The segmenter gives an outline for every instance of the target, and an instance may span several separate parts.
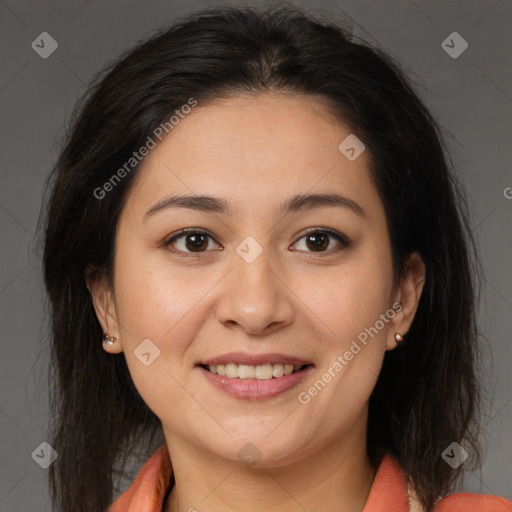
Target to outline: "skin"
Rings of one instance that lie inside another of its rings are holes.
[[[426,271],[420,257],[413,253],[407,275],[394,285],[389,235],[383,205],[370,176],[368,149],[351,162],[337,148],[352,130],[330,116],[321,99],[270,93],[234,97],[195,107],[145,159],[118,222],[113,289],[103,279],[88,283],[100,324],[118,340],[106,352],[124,353],[133,381],[147,405],[160,417],[177,482],[164,506],[164,512],[241,510],[296,511],[315,510],[363,511],[376,471],[368,459],[365,444],[369,397],[375,385],[385,352],[396,347],[395,332],[406,334],[415,315]],[[278,351],[312,361],[316,368],[300,385],[275,397],[257,402],[235,398],[213,387],[195,365],[198,361],[234,351],[262,354]],[[376,322],[397,301],[403,308],[307,405],[298,402],[298,394],[313,385],[351,345],[359,333]],[[147,211],[158,202],[174,194],[206,194],[226,199],[233,211],[231,215],[182,209],[164,209],[143,220]],[[282,215],[277,206],[296,193],[339,193],[362,206],[364,217],[345,207],[330,206]],[[319,250],[307,243],[306,228],[330,228],[346,235],[353,243],[346,248],[331,236]],[[198,254],[185,236],[166,247],[164,241],[183,228],[198,228],[212,234]],[[248,264],[235,250],[248,235],[261,245],[262,255]],[[147,367],[133,353],[143,339],[151,339],[161,354]],[[237,453],[248,441],[257,447],[262,456],[253,467],[238,460]]]

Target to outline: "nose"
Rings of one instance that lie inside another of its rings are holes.
[[[222,286],[216,312],[218,321],[227,328],[240,330],[247,334],[255,336],[266,336],[288,325],[293,321],[294,311],[292,299],[294,295],[286,280],[283,270],[278,263],[272,263],[268,249],[263,251],[256,260],[249,263],[237,254],[234,259],[234,267],[222,282]]]

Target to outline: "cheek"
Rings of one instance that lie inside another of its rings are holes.
[[[319,346],[318,355],[321,361],[316,378],[298,390],[298,400],[308,413],[318,419],[319,423],[335,432],[347,427],[350,423],[360,416],[375,386],[381,367],[384,355],[388,323],[382,322],[381,317],[389,309],[387,279],[378,265],[373,269],[363,264],[360,269],[345,269],[331,279],[325,280],[323,291],[316,288],[317,292],[309,295],[307,303],[313,312],[307,315],[315,324]]]
[[[374,325],[391,306],[389,302],[392,281],[391,270],[371,257],[367,257],[362,253],[345,264],[331,268],[323,275],[304,273],[301,279],[293,285],[297,295],[307,307],[304,314],[315,322],[315,327],[331,349],[341,349],[348,344],[362,332]]]
[[[191,400],[181,384],[190,361],[185,358],[188,348],[198,329],[197,313],[200,309],[197,305],[205,291],[192,285],[191,280],[179,273],[160,266],[147,254],[138,253],[133,249],[126,257],[120,259],[116,268],[115,286],[117,315],[119,319],[123,351],[132,380],[137,390],[148,407],[161,419],[172,410],[191,409]]]
[[[194,354],[189,350],[194,341],[198,338],[209,313],[210,303],[208,291],[212,289],[222,276],[206,269],[201,273],[198,267],[179,268],[170,264],[168,259],[159,249],[150,251],[139,249],[136,241],[120,244],[118,254],[124,255],[116,261],[115,287],[117,316],[119,320],[123,350],[132,378],[139,392],[151,408],[155,401],[159,402],[163,389],[167,400],[170,395],[179,397],[184,393],[177,381],[183,381],[187,373],[195,364]],[[150,353],[150,361],[157,354],[152,363],[146,367],[140,359],[141,353]],[[143,352],[140,347],[147,346]]]
[[[134,242],[129,250],[125,250],[122,257],[118,258],[116,262],[115,288],[117,312],[121,325],[128,333],[125,338],[133,342],[139,339],[150,338],[165,345],[165,341],[180,322],[201,298],[202,293],[201,289],[193,286],[187,273],[173,267],[167,263],[158,250],[145,251],[136,247],[138,243]]]

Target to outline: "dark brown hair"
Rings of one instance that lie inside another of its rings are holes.
[[[419,251],[426,265],[426,279],[417,314],[403,345],[385,355],[382,370],[370,400],[367,447],[375,465],[386,452],[396,457],[413,483],[422,502],[429,512],[438,497],[449,493],[463,468],[452,469],[440,455],[453,440],[464,444],[479,459],[475,420],[479,397],[476,378],[477,336],[475,317],[475,260],[464,198],[453,171],[440,128],[392,58],[354,36],[347,29],[286,5],[261,8],[219,8],[196,13],[158,32],[123,55],[95,79],[76,108],[65,143],[48,183],[48,198],[41,217],[44,227],[44,275],[51,311],[52,445],[60,455],[49,471],[53,503],[64,512],[102,512],[113,499],[113,479],[117,462],[122,470],[134,446],[149,446],[162,425],[134,388],[123,354],[109,355],[101,347],[102,334],[83,275],[88,267],[111,276],[116,226],[127,193],[137,173],[137,165],[102,200],[94,194],[174,111],[194,97],[201,106],[214,98],[273,90],[325,98],[336,116],[364,142],[372,159],[371,173],[386,210],[396,277],[402,276],[409,253]]]

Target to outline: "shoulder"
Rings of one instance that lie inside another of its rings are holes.
[[[492,495],[487,495],[467,493],[458,493],[449,496],[439,501],[434,508],[434,512],[512,512],[512,501]]]
[[[162,510],[163,504],[173,476],[173,471],[168,450],[165,442],[157,449],[140,470],[136,478],[129,488],[108,508],[107,512],[144,512]]]

